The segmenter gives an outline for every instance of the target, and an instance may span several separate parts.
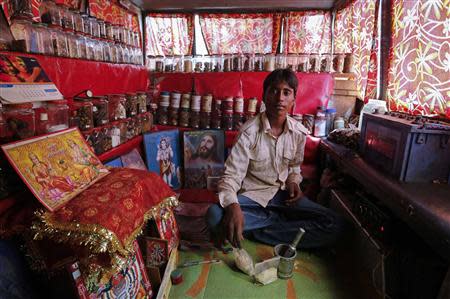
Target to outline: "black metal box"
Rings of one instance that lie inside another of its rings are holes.
[[[360,148],[364,160],[400,180],[408,182],[431,182],[435,180],[444,181],[448,181],[450,173],[450,127],[439,123],[431,123],[415,117],[402,114],[364,114],[361,130]]]

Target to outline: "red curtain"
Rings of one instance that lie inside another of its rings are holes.
[[[275,14],[272,13],[268,14],[200,14],[200,24],[209,54],[213,55],[218,54],[262,53],[263,54],[276,52],[280,36],[281,14]]]
[[[172,55],[190,55],[193,42],[193,34],[194,30],[193,25],[193,14],[148,14],[145,21],[146,39],[146,54],[151,56]]]
[[[354,70],[357,81],[357,87],[362,99],[366,93],[366,89],[369,70],[371,52],[376,21],[376,4],[377,0],[355,0],[346,7],[337,12],[334,27],[334,53],[352,53],[354,57]]]
[[[438,114],[445,115],[450,119],[450,11],[448,1],[412,0],[393,0],[392,42],[388,89],[387,94],[390,109],[394,110],[426,115]]]
[[[367,103],[371,99],[377,99],[377,94],[378,72],[378,59],[379,61],[378,54],[379,46],[378,23],[379,0],[378,2],[377,0],[375,10],[375,18],[373,31],[372,42],[372,47],[369,60],[369,66],[367,78],[367,84],[364,97],[364,102]]]
[[[287,14],[286,19],[285,37],[286,42],[285,51],[288,53],[331,53],[331,16],[330,12],[322,11],[304,11],[302,12],[291,12]]]

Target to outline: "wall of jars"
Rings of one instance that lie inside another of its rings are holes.
[[[78,127],[94,150],[97,155],[101,154],[139,135],[150,131],[153,123],[153,115],[157,110],[151,108],[146,92],[138,92],[122,94],[112,94],[104,96],[76,97],[72,99],[33,103],[11,104],[0,106],[0,144],[66,129],[74,126]]]
[[[198,72],[228,72],[232,71],[236,72],[245,71],[272,71],[278,68],[290,68],[295,71],[300,72],[320,72],[353,73],[353,54],[312,54],[291,54],[287,55],[281,54],[276,55],[268,54],[247,54],[200,56],[156,56],[148,58],[146,64],[150,71],[161,72],[183,72],[187,73]]]
[[[140,34],[124,26],[107,22],[88,15],[49,0],[45,0],[40,4],[39,11],[41,22],[33,21],[32,15],[25,9],[13,12],[10,22],[10,28],[15,40],[13,50],[24,52],[90,60],[115,63],[142,64],[143,57]]]

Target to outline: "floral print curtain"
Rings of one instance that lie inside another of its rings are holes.
[[[148,14],[145,21],[146,33],[146,54],[153,56],[182,55],[190,55],[192,49],[193,39],[193,15],[189,14]]]
[[[392,44],[387,94],[390,110],[409,112],[415,114],[429,115],[436,114],[446,115],[450,119],[450,0],[393,0]]]
[[[290,53],[331,53],[331,13],[323,11],[305,11],[303,12],[289,12],[286,17],[285,38],[285,52]]]
[[[376,4],[377,0],[355,0],[346,7],[338,11],[337,10],[334,27],[334,53],[352,53],[354,58],[354,68],[357,81],[357,87],[362,99],[366,93],[366,90],[370,63],[370,59],[374,35],[374,30],[376,30]]]
[[[201,28],[209,54],[213,55],[219,54],[261,53],[259,54],[276,53],[280,34],[281,14],[270,14],[200,14],[200,21]]]
[[[137,16],[113,1],[103,0],[89,0],[89,5],[90,15],[113,24],[121,25],[131,29],[135,32],[140,32],[138,23]]]

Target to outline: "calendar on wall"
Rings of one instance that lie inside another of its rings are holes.
[[[35,58],[5,54],[0,54],[0,99],[3,104],[12,104],[30,102],[55,100],[59,100],[63,98],[63,96],[59,91],[55,85],[49,78],[43,69]]]

